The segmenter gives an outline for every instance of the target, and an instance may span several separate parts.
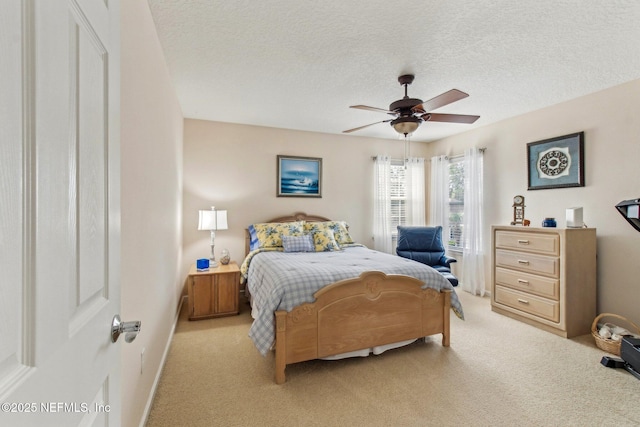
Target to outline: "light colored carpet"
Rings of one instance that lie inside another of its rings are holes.
[[[244,305],[239,316],[189,322],[183,309],[146,426],[431,426],[640,426],[640,381],[625,371],[606,368],[599,363],[605,353],[596,347],[590,335],[568,340],[492,312],[489,300],[458,291],[466,316],[465,322],[451,315],[451,347],[441,347],[440,335],[378,356],[331,361],[312,361],[288,366],[286,384],[276,385],[273,381],[274,354],[262,357],[247,336],[251,320],[248,306]]]

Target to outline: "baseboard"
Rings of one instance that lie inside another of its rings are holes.
[[[166,361],[166,360],[174,334],[179,318],[180,313],[185,301],[189,297],[183,295],[178,306],[171,331],[166,344],[161,361],[152,386],[147,403],[146,403],[144,412],[139,426],[143,427],[146,425],[151,408],[155,395]]]

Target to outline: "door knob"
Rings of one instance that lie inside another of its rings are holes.
[[[125,332],[125,341],[130,344],[136,337],[141,327],[141,321],[122,322],[120,316],[116,314],[113,319],[112,324],[111,332],[112,342],[116,342],[121,334]]]

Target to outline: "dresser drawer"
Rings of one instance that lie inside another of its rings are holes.
[[[506,269],[497,267],[495,271],[495,283],[501,285],[514,289],[519,290],[555,300],[559,300],[559,279],[549,278],[530,274],[514,270]]]
[[[560,239],[558,234],[548,234],[540,233],[536,234],[528,232],[504,231],[496,231],[495,238],[495,246],[499,248],[512,249],[557,256],[559,255],[559,245]]]
[[[540,274],[556,278],[559,278],[559,258],[555,257],[545,256],[528,253],[496,249],[495,252],[495,264],[500,267],[513,268],[523,271],[535,274]]]
[[[495,290],[495,302],[548,320],[554,322],[559,322],[559,302],[549,300],[544,298],[496,285]]]

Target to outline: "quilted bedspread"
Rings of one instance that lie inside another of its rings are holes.
[[[462,307],[455,291],[447,279],[431,267],[408,259],[372,250],[362,246],[355,246],[332,252],[286,253],[279,251],[267,251],[259,249],[250,253],[245,260],[242,270],[247,280],[247,287],[252,299],[252,313],[254,320],[249,332],[250,337],[262,355],[266,355],[275,341],[275,327],[274,312],[278,310],[290,311],[295,307],[301,304],[314,301],[314,293],[325,286],[341,280],[357,277],[363,272],[375,270],[390,274],[402,274],[417,278],[425,283],[424,288],[431,288],[440,291],[444,289],[451,290],[451,308],[459,318],[464,319]]]

